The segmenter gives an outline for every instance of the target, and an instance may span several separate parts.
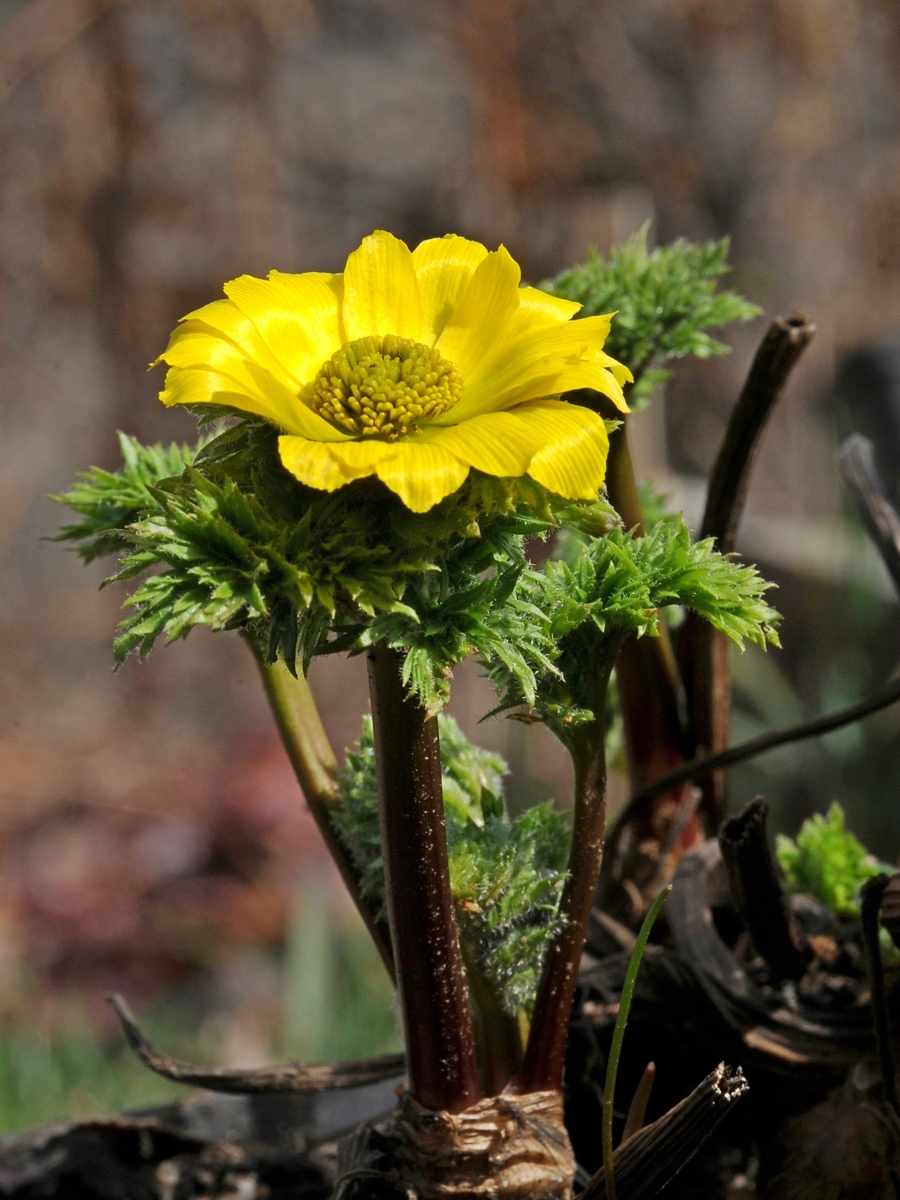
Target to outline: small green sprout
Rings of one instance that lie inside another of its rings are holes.
[[[882,872],[893,874],[895,869],[877,861],[854,835],[845,829],[845,817],[841,806],[834,802],[826,815],[816,814],[804,822],[795,840],[779,834],[776,841],[776,853],[790,891],[811,893],[838,914],[857,917],[861,914],[859,891],[867,880]]]

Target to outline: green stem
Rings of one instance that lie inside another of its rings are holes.
[[[606,483],[611,502],[629,530],[634,530],[640,536],[646,532],[644,524],[643,513],[627,432],[627,425],[623,422],[610,436],[610,442],[606,478]]]
[[[605,712],[609,676],[620,644],[616,638],[603,643],[599,661],[589,674],[593,689],[587,705],[594,712],[594,720],[579,727],[569,745],[575,773],[575,800],[568,874],[560,903],[561,928],[550,948],[538,992],[522,1069],[506,1090],[519,1093],[561,1089],[570,1016],[587,927],[594,900],[603,849],[606,811]]]
[[[485,1096],[500,1095],[522,1063],[523,1041],[519,1021],[502,1009],[495,993],[486,982],[477,962],[467,955],[462,947],[472,1007],[473,1022],[479,1061],[481,1083]]]
[[[265,691],[284,745],[308,806],[354,902],[376,945],[391,979],[395,978],[394,966],[389,933],[383,922],[377,921],[373,910],[361,895],[359,876],[345,847],[336,834],[331,818],[341,803],[337,785],[337,766],[334,753],[318,712],[308,681],[303,675],[293,676],[281,660],[269,664],[250,638],[246,638],[260,671]]]
[[[615,1086],[622,1046],[638,973],[645,948],[652,928],[672,888],[669,884],[659,894],[647,914],[641,927],[630,961],[623,987],[608,1060],[605,1081],[602,1120],[602,1148],[607,1200],[616,1200],[613,1151],[613,1123]]]
[[[407,1052],[409,1088],[413,1096],[426,1108],[458,1114],[481,1099],[475,1039],[450,885],[437,720],[407,691],[402,681],[402,655],[379,642],[368,654],[385,887],[385,897],[397,970],[397,984]]]

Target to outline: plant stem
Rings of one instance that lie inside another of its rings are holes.
[[[574,732],[569,748],[575,772],[575,800],[568,874],[560,902],[561,927],[549,950],[535,1005],[523,1066],[506,1091],[521,1093],[561,1089],[569,1022],[579,966],[598,880],[604,840],[606,807],[605,716],[607,684],[620,644],[618,640],[604,644],[602,656],[591,673],[593,693],[588,701],[595,718]]]
[[[715,752],[728,746],[731,726],[731,679],[728,638],[697,613],[689,610],[682,626],[679,647],[679,660],[682,666],[693,754]],[[706,828],[713,831],[718,827],[724,814],[726,798],[726,772],[719,770],[699,776],[696,781],[701,793],[699,808],[705,819]]]
[[[606,477],[606,483],[611,502],[623,520],[627,529],[633,530],[639,535],[643,535],[645,531],[641,501],[627,431],[627,425],[624,421],[610,436],[610,441]]]
[[[459,1113],[481,1099],[474,1033],[450,887],[437,722],[403,686],[401,654],[379,642],[368,654],[386,901],[397,971],[397,983],[407,1051],[409,1087],[414,1098],[429,1109]]]
[[[463,954],[472,1005],[473,1023],[480,1069],[481,1084],[486,1096],[500,1095],[521,1064],[523,1053],[523,1040],[518,1020],[503,1011],[496,996],[484,979],[478,965],[463,950]]]
[[[682,685],[666,624],[659,620],[659,637],[628,638],[622,646],[616,665],[616,677],[631,786],[636,791],[685,762],[688,755],[687,739],[682,724],[679,701]],[[622,425],[611,434],[607,478],[610,500],[628,527],[640,535],[644,533],[643,516],[626,426]],[[600,903],[611,903],[621,866],[616,850],[625,825],[619,819],[612,830],[600,883]],[[660,822],[654,818],[661,807],[681,811],[686,797],[679,791],[643,811],[634,810],[634,818],[639,821],[636,839],[638,846],[646,839],[659,837]],[[701,835],[697,818],[693,814],[681,835],[684,843],[689,846]]]
[[[663,905],[672,889],[671,885],[667,885],[656,898],[644,919],[633,950],[623,986],[610,1049],[604,1086],[602,1125],[602,1148],[607,1200],[616,1200],[613,1146],[613,1125],[615,1085],[624,1037],[638,973],[649,935]]]
[[[657,744],[661,739],[679,762],[685,757],[681,751],[682,733],[678,712],[678,695],[681,684],[678,668],[666,625],[660,621],[658,638],[629,638],[622,644],[616,673],[626,678],[618,680],[625,721],[632,769],[638,773],[634,783],[652,778],[654,771],[648,760],[658,753]],[[627,425],[623,423],[611,436],[606,479],[610,500],[628,528],[641,537],[646,533],[638,486],[627,433]],[[647,730],[647,699],[654,696],[657,710],[651,723],[652,731]],[[634,701],[630,700],[627,680],[634,676]]]
[[[346,849],[336,833],[330,816],[341,804],[337,786],[337,767],[334,753],[322,723],[308,682],[303,675],[292,676],[281,659],[269,664],[260,650],[247,637],[246,642],[253,653],[261,674],[264,687],[287,753],[309,808],[330,853],[366,926],[376,945],[390,977],[395,980],[394,964],[389,932],[384,923],[376,920],[375,913],[361,895],[359,877]]]

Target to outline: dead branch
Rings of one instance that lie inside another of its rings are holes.
[[[900,1115],[900,1101],[897,1090],[896,1068],[887,1001],[884,971],[879,941],[879,918],[884,895],[891,881],[887,875],[881,874],[865,882],[861,890],[861,915],[863,934],[870,979],[873,1026],[878,1053],[885,1099],[896,1117]]]
[[[803,313],[787,319],[779,317],[771,324],[756,353],[749,374],[731,415],[725,437],[711,474],[700,537],[715,537],[720,552],[726,553],[734,550],[736,533],[743,511],[750,472],[760,437],[767,420],[784,389],[791,372],[815,334],[816,328]]]
[[[631,1200],[650,1200],[689,1162],[739,1099],[747,1092],[749,1086],[740,1068],[734,1069],[722,1063],[682,1101],[663,1116],[622,1143],[614,1153],[614,1162],[617,1191]],[[578,1200],[598,1200],[606,1192],[602,1167],[592,1179]]]
[[[900,875],[895,875],[888,884],[882,897],[880,918],[881,924],[888,932],[896,946],[900,949]]]
[[[896,588],[900,593],[900,517],[890,499],[876,464],[873,445],[870,440],[857,433],[844,440],[836,456],[838,470],[855,506],[858,516],[882,557]]]
[[[737,531],[743,513],[752,467],[762,432],[785,387],[792,370],[815,334],[815,326],[801,313],[787,319],[780,317],[773,321],[759,345],[746,380],[729,419],[727,430],[711,474],[700,534],[701,538],[714,537],[722,554],[734,551]],[[682,633],[680,658],[695,749],[701,749],[708,753],[723,749],[729,742],[731,695],[727,639],[697,614],[689,613]],[[707,828],[715,829],[721,819],[725,792],[724,771],[702,776],[698,781],[704,795],[701,810],[707,818]]]
[[[206,1068],[180,1062],[163,1053],[146,1038],[123,997],[113,994],[106,997],[117,1013],[130,1046],[145,1065],[156,1073],[174,1081],[219,1092],[250,1094],[285,1092],[314,1092],[359,1087],[404,1075],[406,1066],[405,1054],[398,1053],[340,1063],[304,1065],[294,1063],[248,1070],[221,1068]]]
[[[681,783],[711,770],[732,766],[787,744],[826,734],[873,714],[900,700],[900,678],[895,680],[865,699],[829,714],[800,723],[787,729],[768,733],[710,755],[700,756],[658,778],[634,794],[618,820],[617,826],[624,826],[640,809],[647,800]]]
[[[759,796],[747,804],[741,813],[724,824],[719,835],[719,842],[728,876],[735,905],[757,952],[781,978],[797,980],[803,976],[805,969],[804,957],[797,945],[797,932],[793,930],[781,885],[777,877],[767,836],[766,823],[769,805]]]
[[[692,970],[708,998],[747,1047],[746,1065],[754,1071],[787,1071],[798,1087],[804,1077],[842,1079],[853,1063],[874,1053],[870,1006],[861,1003],[842,1010],[822,1012],[807,1006],[800,998],[794,1006],[787,1005],[779,991],[759,986],[719,935],[710,907],[712,882],[723,860],[720,845],[714,838],[688,852],[680,861],[666,913],[675,950]]]

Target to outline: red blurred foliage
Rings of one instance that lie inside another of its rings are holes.
[[[19,952],[22,964],[40,979],[41,991],[57,992],[74,985],[96,994],[112,988],[127,992],[137,1003],[174,985],[191,983],[211,967],[224,942],[276,948],[284,937],[294,882],[304,863],[324,856],[324,849],[276,734],[260,731],[236,739],[199,789],[203,799],[180,815],[160,815],[79,800],[60,803],[6,832],[0,840],[0,921],[9,949]]]

